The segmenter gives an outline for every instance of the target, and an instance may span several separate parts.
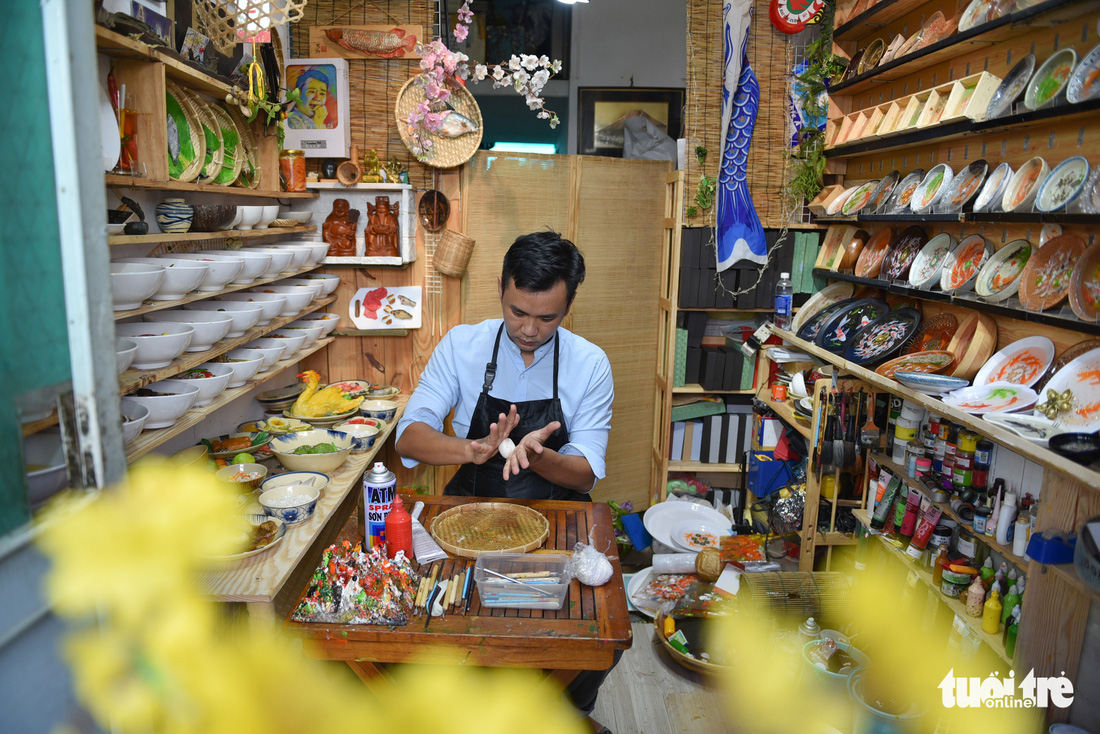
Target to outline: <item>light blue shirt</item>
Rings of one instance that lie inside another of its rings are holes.
[[[442,432],[445,418],[454,409],[452,424],[456,436],[465,437],[483,384],[486,365],[491,359],[496,335],[503,319],[492,319],[473,325],[459,325],[450,330],[435,349],[397,427],[398,440],[409,423],[420,422]],[[559,366],[558,393],[570,440],[558,453],[584,456],[597,479],[605,478],[605,459],[614,395],[610,363],[601,348],[559,326]],[[520,348],[507,336],[507,330],[501,335],[496,375],[490,395],[512,403],[553,398],[554,339],[535,350],[531,367],[525,367]],[[412,468],[420,462],[402,457],[403,466]]]

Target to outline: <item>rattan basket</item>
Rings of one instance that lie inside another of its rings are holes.
[[[451,168],[459,166],[467,162],[479,148],[483,134],[484,124],[478,104],[472,94],[463,86],[453,90],[448,102],[454,110],[473,121],[477,127],[476,131],[454,138],[447,138],[432,134],[427,136],[433,144],[426,154],[425,165],[437,168]],[[395,118],[398,131],[403,143],[412,151],[412,139],[407,122],[408,115],[425,99],[423,88],[417,83],[415,75],[404,84],[398,94],[395,106]]]
[[[205,164],[206,142],[199,115],[191,99],[183,94],[180,89],[171,80],[166,80],[166,95],[173,97],[180,109],[187,124],[187,130],[178,130],[180,135],[186,134],[190,142],[194,157],[180,172],[175,178],[180,182],[189,183],[198,178]]]
[[[494,502],[475,502],[454,507],[442,513],[433,520],[430,530],[431,534],[448,553],[467,558],[476,558],[483,553],[524,553],[538,548],[549,537],[549,522],[542,514],[529,508],[518,505]]]
[[[196,94],[184,88],[179,88],[179,92],[191,103],[201,123],[206,140],[206,151],[205,164],[197,179],[197,183],[212,183],[222,170],[224,155],[224,147],[222,136],[221,127],[203,100]]]
[[[454,277],[461,277],[465,272],[471,257],[475,241],[467,236],[448,229],[442,235],[433,257],[433,267],[442,274]]]

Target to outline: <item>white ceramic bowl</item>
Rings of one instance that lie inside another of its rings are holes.
[[[311,321],[301,320],[297,320],[286,325],[283,329],[297,330],[304,331],[307,335],[307,339],[303,344],[303,348],[307,348],[313,345],[321,336],[326,328],[324,324]]]
[[[313,217],[313,211],[292,211],[284,209],[280,211],[279,218],[288,219],[292,219],[303,225],[308,223]]]
[[[267,253],[250,252],[246,249],[236,250],[205,250],[203,253],[238,258],[244,261],[241,273],[232,283],[237,284],[243,284],[250,283],[264,274],[267,270],[271,261],[271,255]]]
[[[373,447],[380,429],[374,425],[366,424],[354,424],[345,421],[334,426],[332,430],[339,432],[345,433],[353,437],[353,451],[359,452],[367,450]]]
[[[312,253],[311,248],[301,245],[293,245],[285,243],[267,245],[264,249],[272,249],[278,251],[291,253],[292,259],[290,266],[287,268],[287,272],[295,272],[305,266],[309,260]]]
[[[237,205],[234,218],[227,224],[221,228],[222,231],[226,231],[235,229],[242,219],[243,216],[242,207]]]
[[[244,264],[242,258],[231,258],[220,256],[209,256],[198,253],[168,253],[157,257],[163,258],[184,260],[203,263],[208,266],[206,276],[197,289],[203,292],[221,291],[225,286],[238,277],[242,270]]]
[[[304,347],[308,335],[300,330],[293,330],[292,329],[278,329],[268,333],[267,337],[274,339],[287,341],[290,345],[285,358],[288,358]]]
[[[292,344],[286,339],[275,339],[267,337],[263,337],[252,341],[244,345],[244,348],[251,349],[273,351],[278,350],[278,355],[274,361],[280,361],[291,355],[288,351]]]
[[[256,340],[237,350],[233,350],[228,353],[231,359],[236,357],[231,356],[237,352],[247,352],[249,357],[259,357],[263,360],[256,374],[262,374],[269,370],[275,363],[281,359],[282,355],[285,351],[285,346],[281,344],[273,346],[264,346],[254,345]]]
[[[198,288],[204,281],[208,268],[204,263],[149,257],[128,257],[118,259],[114,262],[137,263],[160,266],[167,270],[163,281],[157,291],[151,295],[149,299],[166,301],[179,300]]]
[[[185,349],[189,352],[199,352],[208,350],[217,342],[224,338],[229,331],[232,321],[230,315],[211,312],[184,310],[180,309],[160,311],[144,315],[145,321],[160,323],[165,322],[187,324],[193,327],[194,333],[190,343]]]
[[[272,293],[285,296],[286,301],[279,315],[284,316],[291,316],[296,315],[306,308],[313,299],[311,291],[295,286],[287,286],[268,284],[251,290],[250,292],[259,293]]]
[[[324,290],[324,284],[320,282],[303,278],[286,278],[277,281],[277,285],[297,287],[309,290],[313,295],[313,299],[321,298]]]
[[[145,430],[166,428],[172,425],[189,410],[193,407],[198,398],[199,388],[190,381],[170,380],[164,380],[151,384],[146,388],[157,395],[143,395],[133,394],[126,397],[146,407],[150,411],[144,427]]]
[[[353,437],[345,433],[324,429],[315,429],[307,431],[303,431],[273,436],[269,447],[286,469],[293,471],[314,471],[328,473],[333,471],[344,463],[351,451]],[[332,443],[339,449],[335,452],[319,454],[298,454],[292,453],[299,447],[316,445],[322,443]]]
[[[133,340],[120,338],[116,340],[116,350],[118,374],[124,373],[131,365],[137,352],[137,345]]]
[[[259,220],[255,226],[256,229],[265,229],[278,217],[279,207],[278,203],[273,205],[263,205],[261,215]]]
[[[1005,212],[1031,212],[1039,189],[1041,185],[1050,172],[1050,168],[1046,161],[1040,156],[1036,156],[1025,163],[1014,173],[1005,190],[1002,200],[1002,207]]]
[[[32,508],[36,509],[64,488],[67,476],[63,443],[59,432],[40,432],[24,437],[24,463],[28,493],[28,499]]]
[[[215,471],[215,478],[221,481],[229,483],[238,488],[252,491],[258,488],[268,473],[268,468],[262,464],[254,463],[229,464]],[[233,478],[242,474],[250,477],[242,481]]]
[[[243,386],[249,380],[264,368],[265,355],[258,350],[244,349],[236,349],[226,354],[226,361],[222,363],[226,365],[233,371],[226,388],[234,388]],[[274,363],[275,359],[273,357],[269,362]]]
[[[243,336],[246,331],[257,324],[262,313],[262,308],[257,305],[232,300],[224,301],[219,298],[188,303],[183,308],[187,310],[221,314],[228,316],[232,319],[231,324],[226,336],[232,338]]]
[[[375,418],[384,421],[392,421],[396,414],[397,405],[395,402],[386,400],[366,400],[360,406],[360,411],[363,416],[371,418]]]
[[[330,243],[318,240],[297,239],[272,245],[274,247],[303,247],[310,250],[310,254],[305,263],[306,266],[312,266],[318,264],[328,253],[330,247]]]
[[[321,312],[315,312],[303,316],[299,321],[311,322],[321,324],[325,327],[322,333],[322,338],[333,332],[339,323],[340,317],[336,314]]]
[[[294,253],[281,249],[266,247],[251,247],[245,248],[249,252],[268,255],[272,258],[266,269],[260,276],[265,279],[275,277],[282,273],[292,273],[297,270],[293,265]]]
[[[110,266],[113,307],[115,311],[133,310],[141,307],[143,301],[158,290],[166,275],[166,269],[160,266],[141,263],[132,263],[112,262]]]
[[[120,401],[121,405],[121,413],[123,417],[122,429],[125,444],[131,443],[142,431],[149,415],[149,409],[143,404],[132,399],[128,396],[123,396]]]
[[[199,407],[209,404],[218,395],[225,390],[233,373],[233,369],[224,363],[214,362],[206,362],[190,370],[186,370],[175,378],[176,380],[193,384],[199,388],[199,392],[193,407]],[[204,370],[213,374],[213,377],[187,377],[188,374],[194,374],[198,370]]]
[[[321,297],[331,295],[337,288],[341,281],[340,276],[329,274],[322,274],[311,273],[302,275],[300,279],[311,281],[322,285]]]
[[[255,325],[260,326],[266,325],[282,311],[286,302],[285,296],[277,294],[272,294],[248,292],[231,292],[220,295],[217,300],[230,302],[245,303],[259,307],[261,311],[259,318]]]
[[[258,501],[268,515],[279,518],[289,525],[303,522],[311,516],[315,509],[320,496],[319,490],[310,486],[298,484],[281,486],[264,492],[259,496]]]
[[[263,205],[250,205],[242,206],[238,205],[238,211],[240,218],[236,225],[236,229],[241,230],[252,230],[260,220],[263,213]]]
[[[116,336],[130,340],[138,346],[130,367],[137,369],[153,369],[167,367],[174,359],[184,352],[191,342],[194,334],[194,327],[189,324],[150,320],[146,322],[120,323],[116,325]]]
[[[327,474],[321,472],[307,471],[293,471],[267,477],[261,484],[260,491],[267,491],[279,487],[298,484],[304,484],[323,492],[332,480]]]

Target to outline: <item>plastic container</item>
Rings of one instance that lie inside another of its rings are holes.
[[[568,569],[569,558],[565,555],[547,554],[506,554],[484,553],[478,557],[475,566],[474,579],[477,585],[481,606],[488,608],[503,608],[557,610],[562,607],[572,576]],[[511,575],[509,580],[495,574]]]
[[[803,646],[803,657],[806,664],[812,671],[826,693],[846,698],[848,694],[848,679],[852,673],[869,664],[870,660],[866,654],[848,643],[836,641],[838,650],[842,650],[852,658],[858,665],[848,673],[844,674],[830,672],[822,668],[813,662],[809,653],[817,646],[822,644],[823,640],[808,640]]]
[[[793,284],[790,278],[790,273],[780,273],[780,279],[776,282],[775,293],[775,306],[774,323],[778,328],[789,330],[792,322],[793,300]]]
[[[919,734],[922,729],[922,722],[925,712],[914,704],[901,714],[888,713],[879,709],[864,699],[864,688],[863,683],[867,670],[861,666],[848,679],[848,690],[850,698],[854,702],[852,734]]]

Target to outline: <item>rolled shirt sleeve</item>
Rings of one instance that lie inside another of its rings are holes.
[[[606,477],[606,456],[614,396],[613,380],[609,360],[600,352],[599,359],[594,360],[586,388],[578,408],[567,425],[570,440],[558,452],[563,454],[583,456],[588,462],[597,481]],[[579,379],[581,375],[571,375],[571,379]]]
[[[421,422],[438,431],[442,432],[444,428],[444,420],[459,400],[460,391],[455,362],[453,329],[440,342],[432,354],[416,388],[410,398],[403,415],[397,426],[395,437],[395,443],[411,423]],[[418,465],[420,461],[402,456],[402,464],[407,468],[412,468]]]

